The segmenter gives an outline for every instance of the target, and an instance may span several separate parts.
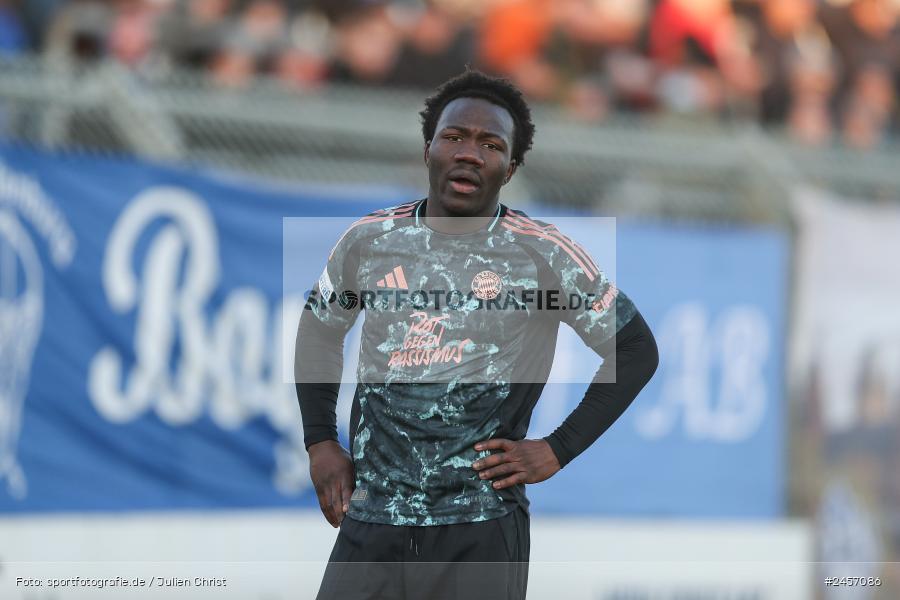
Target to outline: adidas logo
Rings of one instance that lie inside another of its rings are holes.
[[[403,266],[397,266],[383,278],[378,280],[376,283],[377,287],[384,288],[409,289],[407,283],[402,267]]]

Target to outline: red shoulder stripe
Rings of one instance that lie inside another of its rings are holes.
[[[582,267],[588,276],[592,279],[601,273],[599,268],[588,253],[578,244],[563,234],[554,225],[542,226],[532,220],[520,215],[515,215],[516,218],[512,218],[509,212],[506,218],[509,219],[510,223],[522,229],[538,231],[546,235],[550,239],[565,249],[571,256],[578,255],[578,263],[585,266]]]
[[[505,228],[514,232],[533,236],[551,241],[555,243],[563,249],[579,266],[591,282],[596,278],[592,271],[570,247],[554,237],[541,230],[533,229],[525,229],[520,227],[515,224],[504,219],[500,224]]]
[[[599,276],[600,270],[588,252],[586,252],[582,246],[570,238],[561,233],[554,225],[543,226],[528,217],[522,215],[512,214],[515,218],[513,221],[524,227],[531,227],[552,235],[563,241],[579,254],[586,263],[593,268],[595,274]]]
[[[408,209],[417,205],[421,201],[419,200],[414,201],[387,208],[376,210],[373,214],[368,216],[380,216],[385,214],[399,212],[404,211]]]
[[[398,218],[405,218],[413,216],[415,209],[414,205],[409,205],[400,210],[395,211],[397,212],[386,213],[383,215],[375,214],[364,217],[351,224],[344,232],[338,240],[329,255],[329,261],[335,250],[350,231],[360,225],[391,220]]]

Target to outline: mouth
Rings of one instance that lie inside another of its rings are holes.
[[[471,194],[480,188],[481,183],[479,178],[470,172],[464,171],[454,171],[449,174],[448,179],[451,189],[457,193],[466,195]]]

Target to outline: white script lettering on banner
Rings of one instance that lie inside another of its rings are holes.
[[[27,496],[27,478],[17,458],[17,454],[26,394],[28,390],[33,359],[44,323],[44,272],[41,260],[26,223],[46,241],[53,266],[60,270],[71,264],[77,247],[76,238],[63,214],[45,192],[37,180],[0,164],[0,483],[5,480],[7,493],[21,501]]]
[[[680,415],[684,434],[688,439],[727,442],[741,442],[755,434],[766,412],[767,398],[763,369],[769,358],[770,344],[770,326],[760,309],[749,305],[733,306],[724,311],[711,324],[707,308],[698,303],[687,303],[675,307],[667,313],[658,331],[660,355],[667,358],[661,366],[662,388],[658,403],[637,413],[636,422],[638,432],[650,439],[658,439],[676,432]]]
[[[91,361],[88,378],[88,394],[100,415],[114,423],[128,423],[150,411],[171,427],[188,424],[207,414],[223,430],[234,430],[261,414],[284,437],[274,450],[278,472],[272,475],[276,487],[284,493],[299,493],[309,485],[300,433],[299,414],[292,386],[280,381],[282,322],[298,322],[303,299],[287,298],[272,311],[265,295],[255,287],[232,288],[216,315],[207,306],[221,279],[217,228],[204,201],[191,191],[170,187],[153,187],[139,194],[125,209],[112,229],[104,255],[103,286],[112,310],[120,314],[137,313],[134,340],[134,364],[128,367],[116,346],[106,345]],[[139,267],[135,253],[138,243],[150,230],[153,234]],[[162,220],[162,227],[150,229]]]

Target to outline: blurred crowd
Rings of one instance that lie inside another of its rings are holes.
[[[336,82],[373,86],[431,88],[468,65],[511,78],[534,100],[559,103],[578,119],[601,121],[614,111],[693,115],[712,119],[751,118],[767,125],[782,125],[791,137],[812,146],[840,142],[856,148],[883,146],[900,128],[897,97],[900,85],[900,0],[221,0],[0,0],[0,55],[33,51],[85,60],[111,58],[136,69],[202,69],[224,86],[246,86],[258,74],[267,74],[290,86],[309,88]]]

